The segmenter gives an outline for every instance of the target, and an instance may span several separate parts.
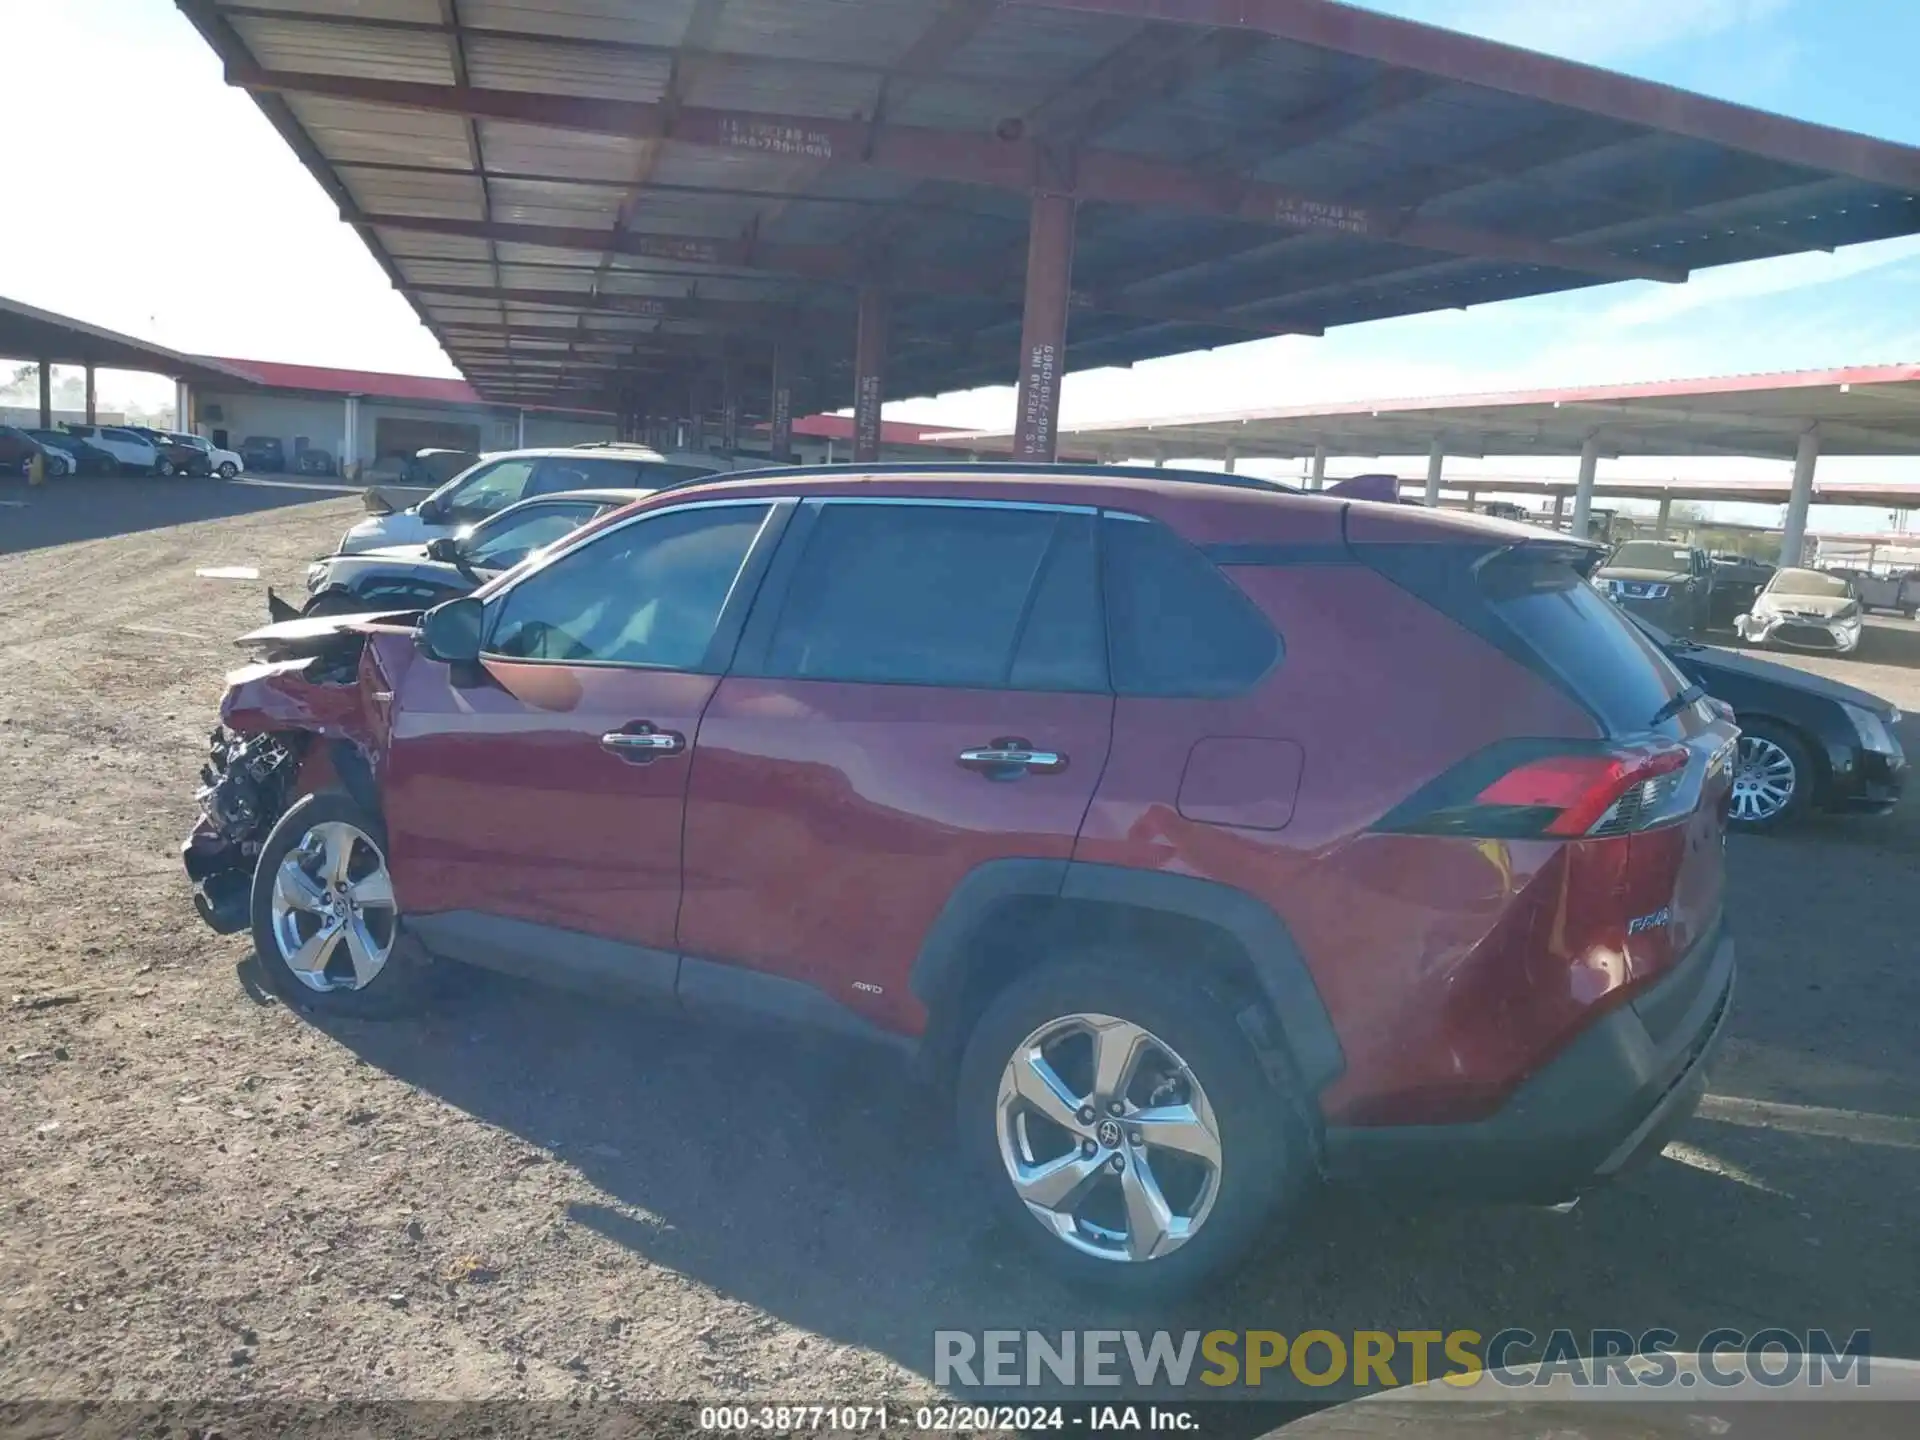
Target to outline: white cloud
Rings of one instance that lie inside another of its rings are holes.
[[[1635,284],[1633,292],[1595,317],[1594,324],[1614,330],[1638,328],[1667,322],[1692,311],[1729,302],[1785,295],[1843,281],[1868,272],[1909,262],[1920,256],[1920,236],[1906,236],[1849,247],[1830,254],[1815,251],[1705,270],[1683,285]]]

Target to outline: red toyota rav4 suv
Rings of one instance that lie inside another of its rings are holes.
[[[1582,578],[1597,549],[1501,522],[1162,472],[958,467],[763,473],[662,491],[423,619],[292,621],[252,636],[274,657],[232,676],[187,863],[210,923],[251,932],[280,992],[317,1009],[381,1015],[424,1000],[450,961],[886,1038],[953,1085],[960,1139],[979,1164],[982,1200],[1065,1268],[1147,1292],[1178,1288],[1230,1260],[1311,1181],[1407,1178],[1489,1197],[1561,1202],[1653,1151],[1694,1106],[1732,995],[1734,960],[1722,913],[1724,820],[1734,728]]]

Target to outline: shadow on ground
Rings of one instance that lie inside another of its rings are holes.
[[[371,1063],[578,1166],[606,1199],[570,1207],[569,1218],[644,1257],[804,1329],[881,1352],[931,1377],[935,1330],[1111,1328],[1329,1330],[1573,1329],[1582,1339],[1595,1328],[1674,1329],[1686,1344],[1713,1327],[1872,1328],[1875,1354],[1920,1354],[1908,1196],[1920,1185],[1920,1147],[1846,1134],[1845,1106],[1920,1116],[1920,1078],[1909,1036],[1920,993],[1900,917],[1883,904],[1861,932],[1842,933],[1838,917],[1904,871],[1891,853],[1824,895],[1805,868],[1862,867],[1811,840],[1783,845],[1736,839],[1733,908],[1742,929],[1744,979],[1718,1092],[1815,1107],[1840,1117],[1822,1133],[1698,1117],[1668,1155],[1563,1217],[1529,1209],[1437,1210],[1406,1197],[1344,1197],[1320,1205],[1217,1288],[1171,1306],[1122,1303],[1072,1292],[1039,1274],[973,1204],[943,1103],[910,1085],[887,1056],[594,1003],[487,976],[450,1010],[424,1023],[388,1026],[326,1022],[325,1028]]]
[[[22,480],[0,481],[0,555],[200,521],[237,516],[358,494],[358,487],[301,478],[268,476],[237,479],[67,477],[35,487]]]

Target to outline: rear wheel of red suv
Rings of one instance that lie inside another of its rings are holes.
[[[1298,1196],[1312,1168],[1306,1138],[1291,1097],[1277,1093],[1234,1019],[1234,1005],[1193,979],[1157,971],[1151,957],[1084,953],[1060,959],[1015,981],[991,1002],[975,1027],[962,1062],[957,1099],[961,1144],[1012,1234],[1065,1277],[1137,1295],[1165,1296],[1187,1290],[1246,1251],[1270,1217]]]

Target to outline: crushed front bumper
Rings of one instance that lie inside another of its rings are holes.
[[[1845,654],[1858,648],[1864,625],[1858,616],[1843,620],[1826,620],[1817,618],[1771,615],[1761,616],[1750,613],[1735,618],[1734,628],[1743,640],[1754,645],[1777,644],[1799,649]]]
[[[1663,1149],[1672,1135],[1697,1108],[1731,1008],[1736,966],[1733,940],[1723,924],[1697,944],[1668,976],[1584,1030],[1558,1058],[1521,1085],[1497,1113],[1479,1122],[1434,1126],[1328,1127],[1324,1160],[1329,1179],[1373,1184],[1410,1183],[1426,1191],[1479,1199],[1551,1204],[1575,1198]]]

